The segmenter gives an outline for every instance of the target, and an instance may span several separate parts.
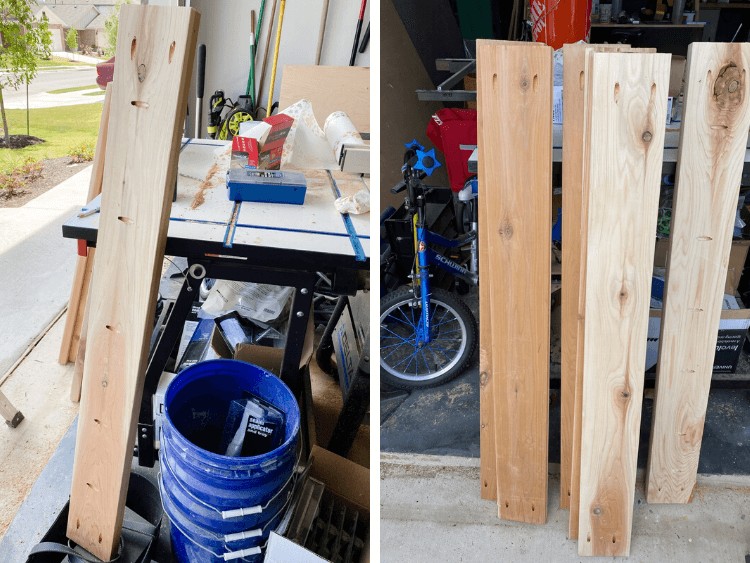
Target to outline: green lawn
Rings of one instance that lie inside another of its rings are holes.
[[[89,104],[30,110],[30,134],[45,140],[45,143],[21,149],[0,149],[0,173],[6,173],[23,163],[28,158],[38,159],[56,158],[68,155],[71,149],[85,143],[94,145],[97,137],[102,106],[101,102]],[[7,110],[10,134],[26,134],[26,110]]]
[[[37,64],[40,69],[51,67],[70,66],[96,66],[89,63],[71,61],[65,58],[52,56],[49,60],[37,59]]]
[[[95,84],[89,85],[74,87],[65,88],[53,90],[47,93],[54,94],[61,94],[79,91],[90,90],[99,87]],[[103,93],[105,91],[100,91]]]
[[[88,96],[100,96],[105,94],[105,91],[101,90],[97,91],[88,92],[81,95]]]

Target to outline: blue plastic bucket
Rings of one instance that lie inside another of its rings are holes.
[[[160,489],[165,510],[170,520],[174,555],[180,563],[226,561],[225,554],[234,554],[233,561],[261,561],[257,548],[264,545],[270,533],[278,523],[288,503],[292,487],[300,422],[299,408],[293,395],[286,385],[274,375],[256,366],[235,360],[211,360],[194,365],[180,373],[172,382],[166,392],[164,418],[162,424]],[[284,441],[279,447],[263,455],[248,457],[230,457],[215,452],[219,444],[231,402],[242,398],[248,392],[263,399],[285,414]]]

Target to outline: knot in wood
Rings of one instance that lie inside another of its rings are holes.
[[[480,375],[480,385],[482,386],[486,386],[488,379],[488,373],[486,372],[481,372]]]
[[[144,64],[140,64],[137,68],[137,75],[139,82],[143,82],[145,80],[146,74],[146,67]]]
[[[528,77],[524,75],[521,79],[520,83],[520,87],[522,91],[525,91],[529,89],[530,81]]]
[[[498,230],[501,239],[508,240],[512,238],[514,232],[513,227],[511,223],[507,221],[503,221],[500,226]]]
[[[592,512],[593,512],[594,515],[601,515],[602,511],[600,507],[595,507]]]
[[[642,135],[642,140],[647,143],[651,141],[653,137],[652,133],[649,131],[645,131]]]
[[[734,63],[731,62],[721,69],[714,83],[714,98],[718,105],[722,108],[739,105],[743,99],[743,82],[746,74],[738,68]]]

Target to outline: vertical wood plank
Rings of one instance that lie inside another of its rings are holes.
[[[482,499],[491,500],[497,500],[497,481],[495,437],[495,416],[492,383],[492,327],[490,277],[483,274],[479,287],[479,359],[480,381],[480,495]],[[482,225],[489,225],[492,220],[489,216],[481,194],[478,201],[479,245],[479,272],[491,272],[488,251],[488,240],[487,229]]]
[[[551,157],[552,50],[545,45],[486,41],[477,41],[479,171],[487,219],[483,225],[489,268],[483,271],[483,283],[490,281],[491,347],[498,506],[500,518],[544,524],[547,512],[550,301]]]
[[[584,181],[585,130],[592,117],[585,110],[588,59],[585,53],[594,52],[657,52],[652,48],[632,48],[628,45],[590,45],[578,43],[564,46],[564,74],[565,110],[569,118],[563,122],[563,240],[568,242],[563,247],[563,279],[561,309],[561,508],[570,508],[568,538],[577,540],[580,490],[580,450],[583,366],[583,330],[585,318],[585,280],[588,191],[588,182]]]
[[[647,499],[649,503],[688,503],[695,485],[704,424],[709,392],[736,209],[750,122],[750,85],[747,74],[750,67],[750,45],[746,43],[694,43],[689,46],[685,98],[681,130],[665,298],[662,320],[656,391],[647,477]]]
[[[587,130],[584,182],[589,184],[585,288],[584,365],[582,415],[579,526],[579,555],[625,556],[629,554],[641,411],[652,268],[665,128],[667,90],[669,81],[670,54],[590,53],[590,94],[585,101],[592,120]]]
[[[101,559],[108,560],[116,553],[119,542],[134,442],[136,417],[140,405],[150,332],[155,306],[177,164],[178,151],[197,36],[199,16],[193,9],[124,5],[120,15],[117,50],[116,87],[113,91],[104,171],[103,196],[97,246],[97,258],[92,279],[87,352],[77,436],[67,536]]]
[[[64,364],[76,360],[84,323],[83,319],[86,309],[88,287],[90,283],[90,277],[91,265],[88,264],[89,256],[79,257],[77,261],[73,284],[71,290],[59,357],[59,363]],[[105,151],[111,101],[111,90],[112,86],[110,82],[106,88],[100,120],[100,125],[95,150],[87,199],[87,204],[101,193],[103,174],[103,159]]]

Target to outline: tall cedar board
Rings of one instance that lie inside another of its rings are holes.
[[[171,198],[176,178],[177,159],[200,16],[194,9],[124,5],[120,15],[116,56],[118,63],[116,85],[113,91],[104,171],[103,192],[97,258],[92,279],[86,365],[79,419],[67,533],[68,537],[101,559],[108,560],[116,553],[119,542],[135,435],[136,414],[140,404],[150,335],[165,244]]]
[[[593,53],[586,54],[590,88],[587,92],[586,109],[590,125],[585,143],[585,182],[589,183],[585,308],[579,535],[579,555],[625,556],[629,554],[641,412],[651,278],[665,130],[666,104],[670,67],[669,54]]]
[[[76,360],[80,341],[83,337],[84,318],[90,281],[91,264],[89,262],[94,259],[90,256],[80,256],[77,261],[76,269],[71,291],[59,358],[59,363],[64,364]],[[87,199],[87,204],[101,193],[101,189],[103,177],[103,154],[105,150],[111,100],[111,92],[112,84],[108,83],[106,90],[100,120],[100,125],[95,150],[95,157],[93,162]]]
[[[80,324],[77,348],[71,348],[70,352],[75,354],[75,364],[70,396],[72,402],[79,402],[83,377],[83,365],[85,357],[85,353],[89,311],[88,306],[88,297],[95,256],[95,248],[89,248],[87,255],[78,259],[84,261],[84,273],[80,287],[74,285],[71,291],[71,303],[75,294],[80,294],[79,306],[75,315],[82,319]],[[94,158],[87,201],[91,201],[101,193],[103,180],[104,161],[111,104],[112,83],[109,83],[106,88]],[[69,310],[68,315],[72,315]]]
[[[585,270],[588,185],[583,179],[583,163],[585,130],[584,89],[587,83],[585,69],[585,52],[656,52],[651,48],[632,48],[628,45],[590,45],[578,43],[564,46],[564,82],[565,100],[563,122],[563,237],[568,243],[562,254],[562,275],[566,282],[562,287],[561,312],[561,495],[560,507],[565,509],[575,507],[569,514],[569,539],[578,539],[578,512],[580,485],[580,440],[583,364],[583,337],[585,293]]]
[[[750,44],[693,43],[689,48],[685,99],[679,145],[677,180],[673,209],[671,238],[657,372],[657,383],[647,477],[647,499],[649,503],[688,503],[695,485],[731,245],[732,234],[750,122],[750,83],[746,77],[750,65]]]
[[[544,524],[547,514],[550,287],[551,172],[552,50],[543,44],[485,41],[477,41],[479,174],[483,178],[487,221],[484,225],[490,269],[484,271],[483,281],[490,284],[490,302],[480,304],[480,318],[492,317],[492,383],[498,504],[500,518]]]

